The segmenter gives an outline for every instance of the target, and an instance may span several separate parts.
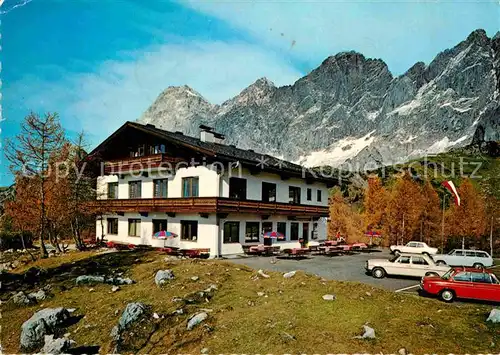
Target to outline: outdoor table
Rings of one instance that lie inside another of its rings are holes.
[[[208,257],[209,255],[210,249],[208,248],[197,248],[193,249],[180,249],[179,252],[181,255],[186,257],[191,258]]]
[[[309,248],[288,248],[283,250],[283,253],[287,254],[287,256],[292,257],[296,257],[303,256],[309,253],[311,253],[310,252]]]

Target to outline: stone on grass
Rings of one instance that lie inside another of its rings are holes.
[[[365,295],[369,297],[373,295],[371,293],[367,291],[366,293],[365,291]]]
[[[198,281],[199,279],[199,277],[197,276],[192,276],[191,279],[193,281]]]
[[[175,277],[172,271],[172,270],[167,269],[169,270],[160,270],[156,273],[155,278],[155,283],[158,285],[156,286],[161,286],[165,284],[169,281],[174,279]]]
[[[111,289],[111,292],[116,292],[121,289],[120,288],[120,287],[115,285],[115,287],[114,285]]]
[[[105,282],[105,278],[102,276],[85,275],[81,275],[76,278],[76,284],[79,285],[83,285],[87,284],[90,285],[94,285],[99,283],[103,283]]]
[[[286,273],[282,276],[285,278],[292,278],[294,275],[295,277],[296,271],[291,271]]]
[[[194,315],[189,319],[187,326],[187,330],[191,330],[196,326],[202,322],[207,318],[208,318],[208,314],[206,312],[202,312]]]
[[[493,323],[500,323],[500,309],[492,309],[492,310],[489,315],[486,321],[490,321]]]
[[[218,285],[212,284],[208,287],[208,288],[204,290],[204,292],[209,293],[210,293],[218,289],[217,286]]]
[[[202,348],[200,352],[202,354],[208,354],[209,353],[209,349],[207,348]]]
[[[48,297],[47,293],[43,290],[39,290],[39,291],[28,294],[28,298],[32,299],[36,301],[42,301],[48,298]]]
[[[269,278],[270,276],[264,273],[264,272],[261,268],[259,271],[258,269],[258,273],[257,271],[258,275],[259,275],[264,278]]]
[[[44,339],[44,335],[54,334],[58,327],[64,324],[69,319],[70,315],[68,311],[64,308],[60,307],[61,308],[47,308],[37,312],[29,319],[23,323],[20,340],[21,347],[25,350],[32,350],[40,346]]]
[[[257,292],[257,295],[260,297],[264,296],[266,294],[263,292]]]
[[[117,326],[112,329],[111,334],[112,338],[116,341],[118,341],[122,332],[130,328],[132,324],[142,318],[148,311],[149,307],[142,303],[137,302],[133,303],[128,303],[120,318]]]
[[[406,348],[400,348],[398,351],[398,355],[407,355],[408,353]]]
[[[15,294],[12,298],[13,303],[17,305],[28,305],[34,303],[34,301],[27,296],[23,291],[19,291],[19,292]]]
[[[376,338],[374,329],[366,325],[363,325],[364,331],[363,335],[359,336],[357,336],[354,338],[361,339],[374,339]]]
[[[115,285],[130,285],[135,283],[136,282],[129,278],[125,278],[117,277],[116,278],[112,278],[107,280],[109,282],[106,282]]]
[[[158,319],[161,317],[157,314],[159,313],[154,312],[156,313],[153,313],[153,317],[154,319]]]
[[[55,340],[53,335],[45,335],[44,340],[44,345],[40,352],[44,354],[61,354],[66,353],[75,342],[67,338],[56,338]]]
[[[322,296],[322,299],[326,301],[334,301],[336,298],[336,296],[332,294],[326,294]]]

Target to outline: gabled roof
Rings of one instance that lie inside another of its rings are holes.
[[[149,124],[144,125],[136,122],[127,122],[93,150],[89,155],[94,155],[107,145],[126,128],[133,128],[151,134],[167,141],[201,153],[202,154],[225,161],[229,161],[234,162],[238,161],[245,166],[286,176],[293,176],[311,180],[324,182],[333,185],[338,183],[336,179],[320,176],[299,165],[265,154],[258,153],[252,150],[246,150],[238,148],[234,146],[211,142],[205,142],[197,138],[185,135],[179,132],[172,132],[157,128],[153,125]]]

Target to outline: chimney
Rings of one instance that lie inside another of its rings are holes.
[[[204,125],[200,125],[199,128],[201,129],[200,136],[200,140],[204,142],[214,143],[221,143],[224,139],[224,135],[218,133],[214,131],[214,128]]]

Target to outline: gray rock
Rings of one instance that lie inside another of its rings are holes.
[[[257,295],[260,297],[264,296],[266,294],[263,292],[257,292]]]
[[[322,296],[322,299],[326,301],[334,301],[336,298],[336,296],[332,294],[326,294]]]
[[[54,335],[45,335],[44,340],[44,345],[40,352],[44,354],[61,354],[66,353],[75,342],[72,340],[65,338],[60,338],[54,339]]]
[[[407,355],[408,353],[406,348],[400,348],[398,351],[398,355]]]
[[[111,332],[111,336],[115,342],[119,340],[122,332],[128,329],[136,322],[149,313],[150,307],[142,303],[136,302],[136,303],[128,303],[120,318],[117,326],[114,327]]]
[[[209,349],[207,348],[202,348],[200,351],[201,354],[207,354],[209,353]]]
[[[208,288],[203,291],[207,293],[212,293],[212,292],[217,290],[217,288],[218,290],[217,285],[213,284],[210,284]]]
[[[169,281],[174,279],[175,277],[172,271],[172,270],[167,269],[169,270],[160,270],[156,273],[155,278],[155,282],[157,286],[161,286],[169,282]]]
[[[67,321],[70,316],[69,312],[64,308],[47,308],[37,312],[29,319],[23,323],[21,332],[20,343],[21,347],[26,350],[31,350],[41,345],[45,335],[54,334],[58,327],[62,326]]]
[[[119,286],[114,286],[111,288],[111,292],[116,292],[121,289],[120,288]]]
[[[34,303],[34,300],[28,297],[23,291],[19,291],[19,292],[15,294],[12,298],[13,303],[17,305],[29,305]]]
[[[116,278],[112,278],[108,280],[108,283],[110,283],[114,285],[130,285],[135,283],[136,282],[129,278],[125,278],[117,277]]]
[[[193,281],[198,281],[199,279],[199,277],[197,276],[192,276],[191,279]]]
[[[292,278],[294,275],[295,277],[296,271],[291,271],[286,273],[282,276],[285,278]]]
[[[364,332],[363,335],[359,336],[354,337],[356,338],[361,339],[374,339],[376,338],[374,329],[366,325],[363,325]]]
[[[47,299],[48,297],[47,293],[43,290],[39,290],[39,291],[28,294],[28,298],[32,299],[38,302]]]
[[[493,323],[500,323],[500,309],[492,309],[487,319],[487,321],[489,321]]]
[[[202,312],[194,315],[188,320],[187,329],[187,330],[191,330],[196,326],[208,318],[208,314],[206,312]]]
[[[93,285],[101,283],[105,283],[105,278],[102,276],[85,275],[81,275],[76,278],[76,284],[79,285]]]

